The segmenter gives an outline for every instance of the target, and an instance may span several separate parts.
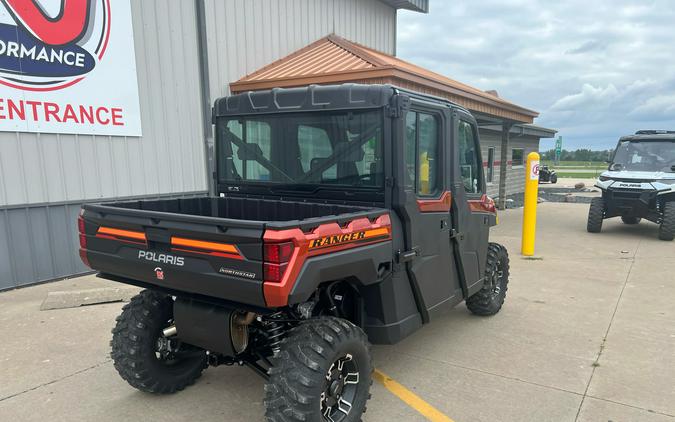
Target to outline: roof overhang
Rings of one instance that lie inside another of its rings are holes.
[[[382,2],[387,4],[397,9],[405,9],[423,13],[428,13],[429,9],[429,4],[428,0],[381,0]]]
[[[499,122],[508,121],[515,123],[532,123],[537,116],[537,112],[517,105],[498,96],[459,82],[397,58],[349,41],[335,35],[330,35],[229,85],[233,93],[279,88],[286,88],[312,85],[350,83],[375,84],[389,84],[406,89],[447,99],[468,109],[474,113],[497,119]]]
[[[529,124],[516,124],[511,127],[510,132],[510,136],[529,136],[539,138],[553,138],[557,134],[557,130],[546,128],[540,126]],[[502,125],[490,124],[482,125],[479,126],[480,130],[485,130],[497,132],[502,132]]]

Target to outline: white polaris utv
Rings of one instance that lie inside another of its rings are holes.
[[[602,197],[594,198],[590,207],[587,228],[588,232],[596,233],[601,231],[603,220],[607,218],[620,217],[625,224],[638,224],[643,218],[660,225],[659,239],[671,241],[675,238],[675,131],[642,130],[633,135],[621,137],[612,157],[608,170],[601,174],[595,186],[602,190]]]

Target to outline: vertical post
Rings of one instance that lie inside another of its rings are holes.
[[[213,150],[214,152],[213,143],[212,121],[210,91],[210,78],[208,56],[206,14],[204,0],[195,0],[195,14],[196,20],[198,61],[200,76],[200,98],[202,105],[202,120],[204,136],[203,144],[204,150],[204,156],[207,178],[207,187],[210,195],[215,195],[215,183],[213,175],[214,169]]]
[[[536,219],[538,196],[539,172],[540,155],[536,152],[531,152],[527,158],[525,185],[524,207],[523,216],[522,240],[521,249],[522,255],[527,256],[533,256],[535,248]]]
[[[500,153],[499,189],[498,208],[502,210],[506,209],[506,190],[507,174],[508,158],[509,138],[509,134],[512,127],[513,123],[506,121],[502,123],[502,133]]]

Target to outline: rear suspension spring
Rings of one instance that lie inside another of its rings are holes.
[[[283,312],[277,312],[266,317],[264,325],[267,336],[267,344],[271,349],[274,354],[278,353],[280,350],[280,344],[287,331],[287,324],[277,320],[285,318]]]

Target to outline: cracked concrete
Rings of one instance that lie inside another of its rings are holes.
[[[512,261],[512,277],[504,310],[492,318],[474,318],[462,304],[395,346],[374,346],[376,366],[456,421],[675,422],[675,260],[675,243],[657,241],[655,225],[626,226],[616,221],[607,221],[603,233],[594,236],[585,232],[587,205],[546,203],[540,206],[537,256],[543,259],[534,261],[519,258],[520,209],[501,213],[501,225],[494,230],[493,239],[508,246]],[[161,419],[167,421],[262,421],[262,381],[245,368],[225,367],[208,369],[197,384],[176,395],[162,397],[136,392],[117,376],[108,355],[110,332],[122,303],[40,312],[40,303],[48,291],[116,286],[90,276],[0,294],[0,335],[3,340],[0,357],[0,421],[127,421]],[[422,417],[375,383],[364,421],[423,421]]]

